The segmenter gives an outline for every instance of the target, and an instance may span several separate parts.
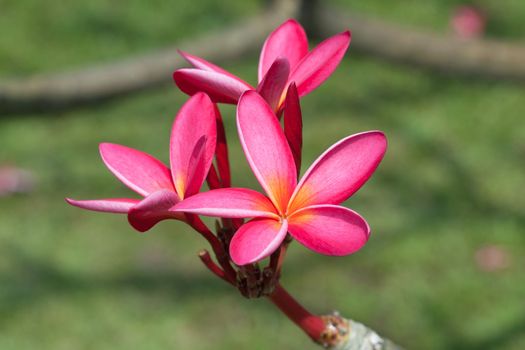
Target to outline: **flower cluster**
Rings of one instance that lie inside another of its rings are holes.
[[[378,166],[386,150],[386,138],[381,131],[370,131],[349,136],[337,142],[327,150],[300,176],[302,140],[302,118],[299,98],[314,90],[332,74],[342,59],[350,43],[350,32],[346,31],[329,38],[310,51],[304,29],[294,20],[288,20],[271,33],[265,42],[261,52],[258,70],[258,83],[256,88],[221,68],[201,58],[182,52],[182,56],[194,67],[175,70],[174,81],[181,90],[191,96],[176,116],[172,129],[170,145],[170,168],[148,154],[124,146],[106,143],[100,144],[100,153],[105,164],[116,177],[143,198],[139,199],[122,198],[94,200],[66,200],[72,205],[90,210],[126,214],[131,225],[140,232],[146,231],[163,219],[183,220],[201,233],[211,243],[220,268],[204,255],[200,256],[214,272],[232,284],[238,284],[257,262],[271,256],[270,269],[262,272],[277,276],[286,246],[293,239],[315,252],[338,256],[354,253],[366,243],[370,234],[370,227],[359,214],[340,205],[366,182]],[[237,131],[247,160],[265,195],[251,189],[232,187],[226,139],[222,119],[216,103],[236,104]],[[199,215],[221,218],[215,234],[200,220]],[[205,181],[209,190],[200,192]]]

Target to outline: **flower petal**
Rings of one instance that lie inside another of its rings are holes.
[[[171,210],[175,212],[182,212],[215,217],[232,218],[267,217],[278,218],[274,206],[268,198],[258,192],[249,189],[239,188],[223,188],[200,193],[185,199],[172,208]]]
[[[318,253],[328,255],[341,256],[353,253],[360,249],[368,240],[370,233],[370,229],[366,221],[358,214],[351,210],[344,207],[332,205],[320,205],[303,208],[289,217],[289,232],[295,239],[308,248]]]
[[[177,194],[182,198],[193,195],[199,191],[205,179],[212,162],[215,151],[216,141],[216,122],[215,107],[208,96],[203,93],[197,93],[184,104],[177,115],[173,124],[170,141],[170,155],[171,171]]]
[[[296,175],[296,170],[292,153],[277,118],[268,105],[260,95],[254,91],[248,91],[241,97],[237,110],[237,123],[241,143],[251,168],[260,183],[278,210],[283,214],[297,182]]]
[[[283,57],[288,60],[291,68],[293,69],[298,63],[308,52],[308,44],[307,37],[304,30],[300,24],[293,19],[289,19],[282,24],[269,35],[264,44],[260,56],[258,74],[258,81],[261,82],[265,76],[270,67],[278,57]]]
[[[287,83],[290,71],[290,67],[287,58],[277,58],[271,66],[263,79],[258,86],[257,91],[267,102],[273,111],[277,111],[281,101],[281,96],[283,95],[283,91]]]
[[[77,200],[66,198],[66,202],[74,206],[84,209],[101,212],[116,213],[127,213],[135,205],[141,201],[137,199],[118,198],[94,200]]]
[[[288,88],[284,108],[284,132],[293,155],[298,175],[300,171],[301,165],[302,137],[302,117],[298,94],[295,83],[292,82]]]
[[[144,196],[161,189],[173,190],[173,186],[169,169],[163,163],[151,156],[143,152],[124,146],[108,143],[101,143],[99,148],[102,159],[111,172],[122,182],[131,189]]]
[[[151,194],[145,198],[135,206],[129,210],[128,217],[128,221],[134,228],[140,232],[145,232],[161,221],[167,219],[173,219],[184,220],[185,218],[183,214],[169,211],[169,209],[181,200],[175,192],[166,190],[162,190]]]
[[[291,73],[289,81],[295,81],[297,85],[299,96],[304,96],[322,84],[333,72],[337,67],[342,59],[350,43],[351,35],[349,30],[329,38],[322,42],[309,53],[296,67]]]
[[[239,98],[244,91],[254,89],[250,85],[237,79],[232,78],[228,75],[212,71],[208,71],[199,69],[185,68],[174,71],[173,77],[176,84],[183,92],[191,96],[199,92],[206,92],[214,102],[236,104]]]
[[[269,219],[255,219],[247,223],[240,227],[233,237],[230,244],[230,255],[235,264],[240,266],[256,262],[265,258],[272,254],[281,244],[287,235],[288,223],[284,219],[282,223],[277,220]]]
[[[303,207],[318,204],[339,204],[348,198],[354,193],[370,178],[382,159],[387,147],[386,135],[379,131],[371,131],[353,135],[339,141],[321,155],[304,174],[295,191],[288,210],[290,214]]]
[[[198,69],[220,73],[225,75],[240,82],[240,83],[249,85],[241,79],[225,70],[218,66],[199,57],[187,53],[181,50],[178,50],[179,54],[189,63],[194,67]]]

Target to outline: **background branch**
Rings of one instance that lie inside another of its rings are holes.
[[[241,57],[247,53],[258,49],[268,34],[277,26],[287,18],[295,16],[298,6],[298,0],[281,0],[270,4],[264,12],[221,31],[212,33],[198,38],[178,43],[172,47],[153,53],[63,73],[40,75],[18,80],[0,81],[0,113],[42,111],[59,109],[77,105],[91,103],[121,95],[154,87],[170,82],[174,70],[187,64],[176,50],[181,49],[211,61],[223,62]]]
[[[63,73],[39,75],[26,78],[0,81],[0,113],[18,113],[54,110],[90,103],[158,86],[171,81],[172,72],[186,64],[177,52],[179,48],[215,62],[226,62],[257,50],[269,32],[288,17],[300,17],[310,33],[319,37],[327,37],[348,27],[353,31],[352,50],[379,57],[383,59],[422,67],[455,75],[525,82],[525,47],[514,43],[491,40],[464,40],[451,35],[443,35],[411,29],[350,13],[316,0],[267,0],[266,10],[260,14],[219,32],[206,35],[199,38],[182,42],[161,51],[114,62]]]
[[[306,0],[309,5],[306,9],[310,11],[315,11],[315,16],[310,15],[306,18],[314,18],[313,29],[318,36],[325,37],[346,27],[352,29],[352,50],[372,55],[383,59],[426,68],[456,75],[525,82],[525,47],[515,43],[483,39],[465,40],[452,35],[442,35],[404,27],[378,20],[368,19],[357,14],[352,14],[339,8],[331,7],[324,2]]]

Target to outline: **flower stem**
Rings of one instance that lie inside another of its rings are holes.
[[[211,190],[221,188],[221,185],[220,180],[214,165],[212,163],[206,179],[206,180],[210,189]]]
[[[231,173],[228,152],[227,138],[221,114],[216,103],[215,106],[217,133],[216,160],[216,161],[222,187],[225,188],[231,187]]]
[[[203,263],[210,271],[223,280],[228,283],[233,284],[226,276],[223,270],[218,266],[215,263],[212,259],[208,251],[206,250],[201,250],[198,254],[199,257]]]
[[[269,297],[269,299],[292,321],[299,327],[315,342],[319,342],[322,334],[326,327],[325,323],[321,317],[314,315],[307,310],[295,299],[279,284],[275,288],[274,292]]]
[[[215,255],[219,263],[223,269],[226,277],[230,283],[234,284],[236,280],[236,271],[232,268],[227,252],[224,251],[222,246],[219,240],[197,215],[190,215],[186,214],[187,220],[191,227],[201,234],[210,244]]]

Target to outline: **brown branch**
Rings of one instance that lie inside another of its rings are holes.
[[[344,332],[344,338],[337,344],[327,348],[331,350],[403,350],[402,348],[388,339],[382,337],[375,332],[375,331],[360,323],[352,320],[343,318],[337,315],[335,317],[340,320],[331,326],[334,327],[340,327],[336,332]],[[334,317],[333,315],[328,318]]]
[[[370,19],[331,7],[320,1],[306,1],[309,5],[308,10],[315,12],[313,27],[317,34],[325,37],[345,28],[350,28],[352,32],[352,39],[351,50],[373,55],[387,60],[400,62],[411,65],[415,65],[455,75],[469,76],[493,79],[501,79],[525,82],[525,47],[518,44],[485,39],[473,40],[461,39],[451,35],[443,35],[425,32],[415,29],[411,29],[377,20]]]
[[[298,0],[281,0],[275,2],[259,15],[245,20],[229,28],[198,38],[178,43],[173,47],[158,52],[100,65],[58,74],[39,75],[18,80],[0,80],[0,113],[17,112],[42,111],[65,108],[76,105],[89,103],[157,86],[171,81],[172,71],[186,64],[176,51],[180,49],[216,62],[225,62],[236,58],[259,48],[267,35],[272,30],[285,19],[295,15],[298,5]]]
[[[299,4],[302,3],[301,16],[307,23],[310,31],[321,37],[326,37],[349,26],[353,33],[352,50],[366,53],[385,59],[428,68],[452,74],[519,81],[525,81],[525,47],[516,44],[489,40],[463,40],[456,37],[423,32],[367,18],[329,7],[326,3],[313,0],[274,0],[264,12],[224,30],[195,39],[179,43],[173,47],[158,52],[114,62],[58,74],[39,75],[17,80],[0,80],[0,113],[44,111],[91,103],[157,86],[171,81],[171,72],[186,64],[177,52],[177,47],[216,62],[224,62],[259,49],[266,35],[287,17],[297,17]]]
[[[389,340],[378,335],[375,331],[360,323],[350,319],[345,318],[336,313],[329,315],[317,316],[311,313],[306,309],[278,283],[273,293],[268,296],[270,301],[292,321],[308,335],[312,340],[326,349],[335,350],[402,350],[402,348]]]

